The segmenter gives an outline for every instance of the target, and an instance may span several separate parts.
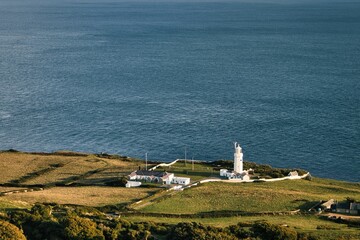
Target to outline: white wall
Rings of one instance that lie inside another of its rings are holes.
[[[128,181],[125,186],[128,188],[132,187],[136,187],[141,186],[141,182],[133,181]]]
[[[190,178],[180,177],[174,177],[172,183],[177,184],[185,185],[190,184]]]

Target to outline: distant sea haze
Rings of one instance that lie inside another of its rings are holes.
[[[243,149],[245,160],[279,167],[307,169],[315,176],[360,182],[360,1],[354,1],[216,1],[207,2],[187,1],[156,2],[148,1],[64,1],[56,0],[18,1],[2,0],[0,4],[0,149],[16,149],[24,151],[54,151],[62,149],[89,152],[105,152],[143,158],[147,152],[150,160],[170,161],[184,157],[186,148],[187,158],[207,160],[233,159],[233,141],[239,142]]]

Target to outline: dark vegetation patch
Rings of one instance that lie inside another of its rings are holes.
[[[7,152],[13,153],[17,153],[21,152],[15,149],[7,149],[9,150],[4,150],[0,152]]]
[[[316,229],[321,230],[338,230],[341,228],[332,227],[334,226],[324,225],[318,225],[316,228]]]
[[[259,164],[252,162],[244,162],[244,169],[252,169],[254,170],[254,174],[260,178],[279,178],[288,176],[288,174],[292,171],[297,171],[299,175],[303,175],[307,173],[307,171],[300,169],[294,169],[278,168],[274,168],[269,165],[263,164]],[[232,169],[233,167],[233,161],[227,160],[217,160],[219,161],[214,161],[209,163],[213,168],[213,170],[218,171],[223,168],[228,169]]]
[[[108,186],[121,187],[125,187],[125,186],[127,182],[127,178],[124,176],[119,179],[120,178],[113,178],[109,180],[105,181],[105,185]]]
[[[241,223],[222,228],[218,227],[207,226],[196,222],[181,222],[177,224],[156,223],[152,222],[133,222],[122,219],[110,213],[106,214],[98,209],[90,207],[86,207],[73,205],[59,205],[51,204],[36,204],[29,210],[14,210],[0,217],[2,222],[9,223],[22,230],[26,238],[30,240],[37,239],[52,239],[103,240],[130,239],[169,239],[174,240],[179,239],[204,239],[276,239],[301,240],[314,239],[310,234],[299,233],[293,228],[271,224],[267,222]],[[2,228],[0,234],[4,237],[9,231],[13,232],[15,228],[9,229]]]
[[[114,159],[123,161],[127,161],[130,162],[135,160],[135,159],[125,156],[123,156],[115,154],[99,153],[94,155],[96,156],[96,157],[108,159]]]
[[[303,213],[292,211],[288,211],[278,212],[275,211],[259,212],[237,211],[225,210],[222,210],[218,211],[214,211],[202,212],[191,214],[181,213],[177,214],[167,213],[161,213],[141,212],[137,211],[137,212],[130,211],[120,213],[124,216],[139,216],[148,217],[169,218],[188,218],[192,219],[207,218],[224,218],[228,217],[251,216],[289,216],[293,215],[302,214]],[[165,196],[166,200],[167,196]]]
[[[9,150],[4,150],[0,151],[1,154],[1,152],[8,153],[19,153],[35,155],[50,156],[67,156],[78,157],[80,156],[85,157],[89,155],[90,154],[74,152],[70,151],[59,151],[50,153],[46,152],[24,152],[13,149],[7,149]]]

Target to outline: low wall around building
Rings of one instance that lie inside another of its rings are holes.
[[[280,178],[266,179],[256,179],[250,180],[234,179],[230,179],[226,180],[222,179],[209,179],[201,180],[200,183],[215,182],[222,182],[235,183],[244,182],[242,183],[259,182],[273,182],[287,180],[297,180],[302,179],[307,177],[310,173],[309,172],[301,176],[289,176]]]
[[[168,167],[172,165],[173,165],[181,159],[177,159],[172,162],[168,163],[162,163],[155,166],[149,169],[149,171],[152,171],[159,167]]]

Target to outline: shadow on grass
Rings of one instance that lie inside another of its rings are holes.
[[[306,199],[298,199],[291,202],[296,203],[300,204],[299,205],[299,207],[298,207],[300,210],[306,212],[304,211],[308,211],[313,208],[314,208],[318,205],[322,203],[319,201],[310,201]]]

